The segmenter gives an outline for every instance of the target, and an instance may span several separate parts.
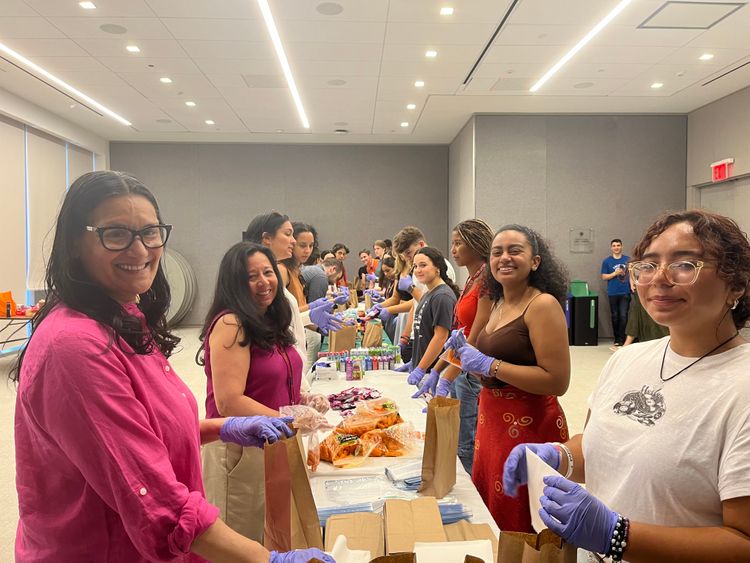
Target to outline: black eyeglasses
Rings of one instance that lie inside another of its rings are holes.
[[[135,230],[123,227],[99,227],[87,226],[84,228],[88,231],[97,233],[104,248],[111,251],[120,251],[128,249],[132,244],[137,236],[139,237],[146,248],[155,249],[163,247],[166,243],[169,237],[173,225],[163,224],[146,226],[139,230]]]

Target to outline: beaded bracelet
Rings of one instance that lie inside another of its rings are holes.
[[[568,461],[568,465],[566,473],[564,476],[567,479],[569,479],[573,473],[574,467],[574,459],[572,453],[568,447],[563,444],[558,442],[553,442],[558,448],[558,452],[562,462],[562,456],[563,452],[564,452]]]
[[[605,555],[610,557],[613,561],[618,562],[622,561],[623,555],[626,548],[629,534],[629,526],[630,522],[628,518],[624,517],[620,514],[617,515],[617,520],[610,542],[609,549]]]
[[[496,363],[491,375],[492,378],[496,378],[500,367],[502,363],[502,360],[496,359]]]

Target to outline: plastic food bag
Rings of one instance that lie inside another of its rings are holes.
[[[397,405],[393,400],[386,398],[380,398],[358,403],[354,414],[341,422],[337,428],[337,432],[360,436],[365,433],[373,430],[387,428],[403,421],[398,412]]]
[[[331,462],[335,467],[344,468],[349,468],[359,466],[364,462],[376,445],[375,441],[371,440],[364,442],[357,435],[334,432],[324,440],[320,447],[320,459]]]
[[[361,441],[366,448],[371,442],[375,444],[369,454],[370,457],[398,457],[404,455],[409,447],[415,442],[416,438],[414,427],[409,423],[400,423],[384,429],[376,429],[368,432],[361,436]]]
[[[321,458],[320,445],[318,434],[318,430],[329,430],[334,427],[324,416],[312,407],[304,405],[289,405],[279,408],[280,416],[290,416],[294,418],[292,425],[303,436],[311,436],[308,445],[307,463],[310,467],[312,471],[316,471]]]

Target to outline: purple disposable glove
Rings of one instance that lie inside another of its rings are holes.
[[[346,304],[350,300],[350,295],[349,288],[345,286],[339,287],[339,292],[335,295],[333,299],[335,304],[340,305]]]
[[[551,467],[556,470],[560,467],[560,455],[557,446],[551,443],[522,443],[514,447],[511,451],[505,462],[503,472],[503,487],[505,495],[514,497],[516,496],[518,487],[526,484],[528,480],[526,460],[526,446]]]
[[[394,371],[402,373],[408,373],[412,371],[412,363],[410,360],[409,362],[399,367],[394,369]]]
[[[423,380],[417,391],[410,398],[417,398],[425,395],[429,392],[434,397],[436,393],[436,387],[440,376],[438,372],[433,369],[427,375]]]
[[[308,304],[310,310],[323,306],[325,306],[331,304],[333,302],[326,297],[322,297]]]
[[[313,324],[317,325],[321,333],[325,335],[332,330],[336,331],[342,327],[342,322],[343,320],[340,315],[335,315],[330,312],[333,306],[333,302],[330,302],[330,307],[322,306],[310,310],[310,319]]]
[[[541,505],[539,512],[541,519],[549,529],[571,544],[593,552],[606,554],[611,546],[610,542],[617,522],[617,513],[611,510],[603,503],[579,485],[561,476],[545,476],[544,481],[546,486],[540,499]]]
[[[418,385],[423,378],[426,374],[425,370],[417,366],[417,367],[412,369],[409,374],[407,378],[407,383],[411,385]],[[411,365],[411,362],[408,364]]]
[[[460,357],[461,367],[465,372],[479,374],[483,377],[490,377],[490,370],[495,358],[485,355],[474,347],[468,344],[465,344],[456,350],[456,354]]]
[[[220,428],[219,434],[221,441],[233,443],[246,447],[257,447],[262,448],[266,442],[273,443],[283,437],[289,437],[293,435],[293,431],[288,425],[293,421],[293,417],[283,417],[279,418],[259,415],[258,416],[234,417],[227,418]]]
[[[383,323],[384,323],[391,319],[394,315],[388,311],[386,307],[381,307],[379,310],[379,317]]]
[[[467,341],[463,329],[458,328],[452,331],[449,337],[446,341],[444,345],[444,349],[446,350],[450,348],[456,350],[468,342]]]
[[[371,274],[366,274],[366,276],[365,277],[368,282],[372,282],[376,280],[377,278],[377,276],[373,273],[369,273]]]
[[[434,394],[436,396],[443,397],[447,397],[451,390],[452,382],[446,378],[440,377],[440,378],[437,384],[436,390]]]
[[[371,289],[373,290],[365,290],[365,294],[369,295],[373,303],[381,303],[385,299],[384,297],[380,291],[375,289]]]
[[[413,279],[411,275],[406,275],[402,277],[398,280],[397,290],[410,293],[414,285]]]
[[[381,309],[382,309],[382,305],[379,303],[377,304],[376,304],[368,310],[366,312],[365,317],[367,318],[371,318],[378,317]]]
[[[290,552],[280,553],[275,551],[271,551],[270,556],[269,563],[308,563],[311,559],[315,558],[326,563],[336,563],[334,559],[331,556],[316,548],[308,548],[310,549],[295,550]]]

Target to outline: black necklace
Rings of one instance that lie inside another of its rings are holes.
[[[740,334],[738,330],[734,335],[722,342],[714,348],[673,375],[665,379],[663,376],[663,371],[666,354],[671,338],[668,342],[664,350],[660,368],[660,373],[659,375],[662,382],[666,382],[674,378],[691,367],[723,346]]]

